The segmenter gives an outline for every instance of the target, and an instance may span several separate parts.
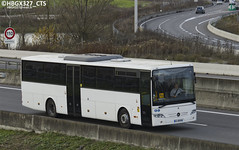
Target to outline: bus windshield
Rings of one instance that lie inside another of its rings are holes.
[[[165,69],[153,70],[152,94],[153,105],[156,106],[163,106],[172,104],[176,104],[188,102],[193,102],[195,101],[194,88],[194,76],[193,67],[188,67],[177,68]]]

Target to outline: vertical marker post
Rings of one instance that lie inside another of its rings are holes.
[[[135,23],[134,28],[134,33],[136,33],[138,29],[138,0],[135,0],[135,4],[134,13],[134,25]]]

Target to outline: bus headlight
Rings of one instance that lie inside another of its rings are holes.
[[[191,113],[189,114],[192,115],[196,113],[196,109],[193,109]]]
[[[154,114],[152,115],[156,118],[164,118],[166,117],[162,114]]]

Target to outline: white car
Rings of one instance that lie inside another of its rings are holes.
[[[223,1],[221,0],[217,0],[216,4],[218,5],[222,5],[223,3]]]

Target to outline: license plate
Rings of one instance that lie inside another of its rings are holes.
[[[173,123],[182,122],[183,122],[183,119],[178,119],[173,121],[175,122]]]

